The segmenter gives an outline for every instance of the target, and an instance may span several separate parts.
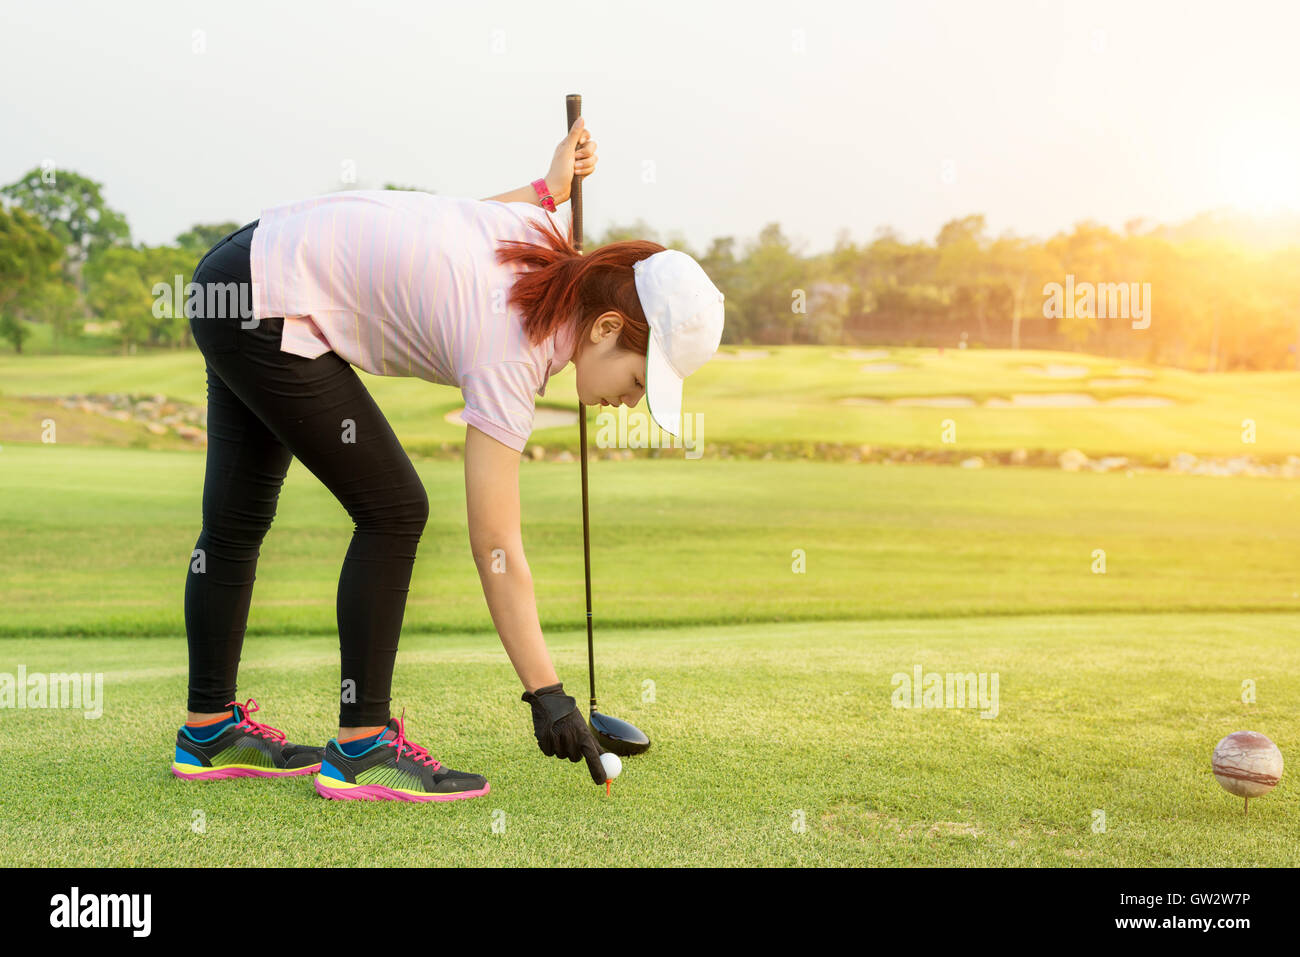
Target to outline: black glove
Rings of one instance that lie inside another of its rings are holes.
[[[534,732],[540,749],[545,755],[568,759],[574,763],[585,757],[593,780],[597,785],[605,783],[606,775],[600,759],[601,750],[576,704],[575,699],[564,693],[561,683],[523,693],[521,700],[529,703],[532,709]]]

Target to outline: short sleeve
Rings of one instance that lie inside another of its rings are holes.
[[[462,419],[511,448],[522,453],[532,432],[537,388],[536,371],[530,363],[518,361],[506,361],[478,367],[462,377],[461,388],[465,403]]]

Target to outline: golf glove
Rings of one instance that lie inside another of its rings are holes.
[[[532,709],[534,732],[540,749],[545,755],[568,759],[574,763],[585,758],[593,780],[598,784],[604,784],[606,776],[600,757],[601,750],[577,706],[574,698],[564,693],[562,684],[556,684],[540,688],[535,692],[524,692],[521,700],[529,703]]]

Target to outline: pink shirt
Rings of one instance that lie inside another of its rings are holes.
[[[421,192],[388,190],[333,193],[264,210],[251,242],[251,269],[254,318],[284,317],[281,351],[312,359],[331,350],[348,362],[376,375],[412,376],[460,388],[465,401],[464,421],[522,453],[532,430],[535,396],[544,395],[547,380],[571,359],[573,331],[567,328],[539,345],[530,345],[522,328],[523,314],[506,302],[520,265],[499,265],[495,258],[496,242],[505,239],[540,241],[530,222],[550,218],[564,236],[570,234],[567,207],[554,214],[534,205],[437,196]]]

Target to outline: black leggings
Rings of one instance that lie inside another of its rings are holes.
[[[274,517],[279,493],[291,459],[295,457],[335,495],[356,524],[337,585],[337,620],[341,657],[340,727],[380,726],[389,720],[391,679],[417,545],[428,518],[428,495],[392,429],[350,365],[331,351],[311,360],[279,351],[283,318],[253,320],[225,307],[213,309],[205,295],[190,323],[195,342],[206,359],[209,439],[202,506],[203,524],[185,587],[185,616],[189,650],[188,709],[197,712],[220,712],[235,698],[237,674],[260,547]],[[250,288],[250,249],[255,222],[219,241],[199,263],[192,280],[199,285],[237,283],[246,297]]]

